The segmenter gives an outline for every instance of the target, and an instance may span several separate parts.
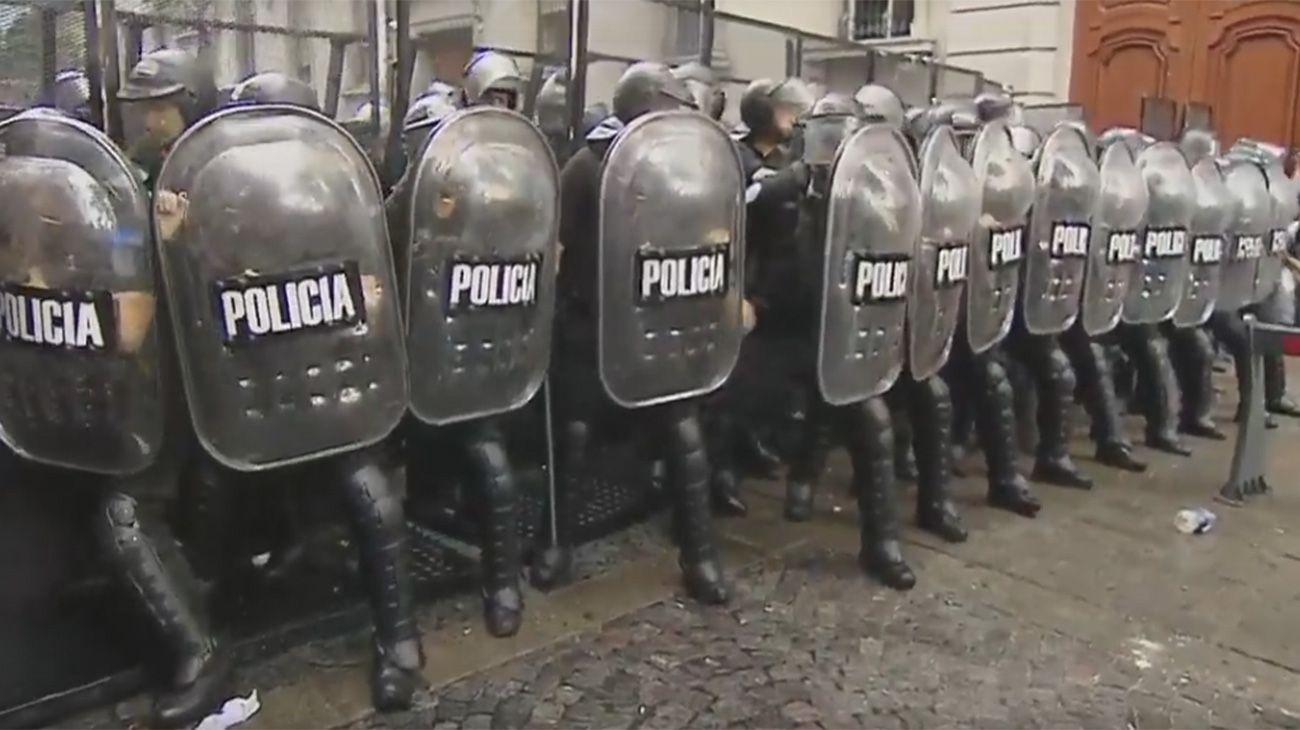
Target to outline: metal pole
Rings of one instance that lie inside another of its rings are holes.
[[[376,138],[381,130],[381,113],[380,108],[382,100],[379,76],[380,76],[379,64],[383,62],[377,55],[379,44],[379,35],[380,31],[377,4],[380,0],[376,0],[367,4],[367,34],[370,54],[372,59],[369,72],[371,111],[371,125]]]
[[[390,103],[391,113],[391,121],[385,156],[385,166],[394,180],[400,173],[396,164],[401,155],[402,129],[402,121],[405,117],[409,103],[414,58],[410,34],[410,0],[395,0],[395,19],[396,27],[395,50],[397,60],[393,96]]]
[[[103,90],[103,67],[101,60],[104,54],[99,31],[98,11],[95,0],[84,0],[83,5],[83,15],[86,50],[85,66],[89,89],[90,109],[93,123],[101,129],[105,128],[105,112]]]
[[[568,86],[569,136],[570,141],[576,141],[581,133],[582,119],[585,107],[588,27],[589,21],[589,0],[568,0],[568,8],[570,35],[569,42],[568,73],[569,82]]]
[[[338,39],[332,39],[330,43],[330,53],[328,61],[324,106],[324,110],[329,117],[333,118],[337,117],[341,90],[341,78],[343,70],[343,62],[348,42]]]
[[[102,29],[103,29],[101,41],[105,67],[103,71],[105,115],[106,130],[110,137],[119,143],[123,141],[121,111],[117,96],[120,85],[121,75],[119,52],[119,40],[115,0],[98,0],[101,4]]]
[[[543,384],[543,392],[545,427],[547,469],[548,481],[548,512],[547,516],[551,547],[558,547],[560,543],[560,537],[558,533],[558,521],[556,510],[558,509],[555,464],[555,448],[553,430],[552,407],[550,381],[548,375]]]
[[[714,44],[715,40],[715,18],[716,0],[701,0],[699,34],[699,62],[706,67],[712,66]]]
[[[40,14],[41,48],[42,54],[42,91],[45,99],[51,99],[56,75],[58,71],[57,64],[57,13],[51,9],[41,9]]]

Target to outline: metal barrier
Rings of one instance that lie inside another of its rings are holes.
[[[1254,316],[1248,315],[1244,319],[1250,368],[1244,373],[1237,373],[1237,377],[1244,380],[1241,390],[1247,393],[1248,401],[1242,421],[1239,425],[1229,475],[1218,494],[1217,500],[1233,505],[1241,505],[1247,497],[1267,493],[1271,488],[1267,478],[1268,434],[1266,423],[1267,415],[1264,390],[1263,359],[1266,355],[1300,356],[1300,328],[1259,322]]]

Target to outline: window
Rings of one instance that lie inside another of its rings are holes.
[[[852,36],[854,40],[884,39],[910,36],[915,13],[915,0],[851,0]]]
[[[672,55],[679,57],[694,57],[699,55],[700,47],[701,16],[699,11],[678,7],[673,9],[675,16],[675,35]]]

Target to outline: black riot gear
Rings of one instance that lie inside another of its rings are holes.
[[[726,95],[719,85],[716,73],[710,68],[698,62],[690,62],[671,69],[673,75],[685,82],[695,105],[699,111],[716,120],[720,120],[726,105]]]
[[[1008,120],[1013,116],[1015,109],[1015,104],[1010,95],[1003,92],[985,92],[976,96],[973,103],[981,122],[987,122],[996,119]]]
[[[538,125],[546,136],[552,140],[561,138],[567,133],[567,107],[568,75],[566,70],[561,69],[550,76],[544,81],[537,95],[535,103],[535,112]]]
[[[778,125],[778,110],[782,110],[797,119],[807,112],[814,102],[813,94],[804,82],[795,77],[781,81],[762,79],[751,82],[742,96],[740,103],[740,117],[750,134],[765,138],[786,134]]]
[[[426,91],[410,105],[404,118],[402,130],[403,144],[408,160],[417,155],[424,141],[434,128],[457,109],[455,87],[436,81]]]
[[[173,99],[181,111],[187,124],[192,124],[209,111],[215,103],[216,89],[211,76],[195,56],[186,51],[173,49],[162,49],[145,54],[131,70],[118,92],[118,98],[125,102]]]
[[[647,113],[694,106],[694,101],[684,80],[674,75],[667,66],[660,63],[647,61],[634,64],[625,71],[615,86],[613,94],[613,113],[624,125]]]
[[[319,111],[319,106],[315,92],[309,84],[279,72],[265,72],[251,76],[238,84],[230,91],[229,102],[239,104],[288,104]]]
[[[519,95],[523,87],[524,80],[514,60],[508,56],[491,51],[486,51],[475,54],[464,69],[463,93],[467,107],[485,104],[500,106],[512,109],[517,108]]]

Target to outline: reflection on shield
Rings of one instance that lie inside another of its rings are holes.
[[[960,314],[969,267],[969,246],[972,233],[980,216],[981,188],[974,170],[961,154],[951,127],[944,125],[931,130],[921,145],[919,157],[922,224],[916,262],[916,276],[912,277],[908,302],[908,365],[913,378],[919,381],[933,376],[946,363]]]
[[[1270,194],[1273,200],[1273,220],[1266,246],[1265,254],[1260,259],[1257,287],[1254,297],[1254,302],[1261,302],[1274,292],[1280,280],[1283,254],[1287,251],[1289,240],[1286,228],[1300,215],[1300,201],[1295,183],[1286,176],[1280,156],[1268,156],[1264,162],[1263,167]]]
[[[425,146],[416,167],[411,202],[409,261],[398,266],[410,276],[404,284],[407,310],[407,349],[412,373],[411,410],[422,422],[443,424],[511,411],[525,404],[541,386],[549,359],[555,296],[559,187],[555,162],[541,132],[523,116],[504,109],[481,107],[458,112],[443,122]]]
[[[1120,320],[1125,300],[1138,275],[1141,230],[1148,206],[1147,184],[1136,164],[1130,148],[1124,141],[1116,139],[1102,150],[1099,164],[1101,185],[1097,211],[1094,220],[1080,317],[1083,328],[1089,336],[1097,337],[1113,330]]]
[[[1221,265],[1224,259],[1228,232],[1234,213],[1234,202],[1222,174],[1212,158],[1205,157],[1193,166],[1192,174],[1196,189],[1196,203],[1189,233],[1189,267],[1183,295],[1173,317],[1174,324],[1179,327],[1198,326],[1205,323],[1213,311],[1218,294],[1221,276]]]
[[[1273,204],[1264,174],[1253,162],[1237,158],[1226,158],[1223,167],[1225,183],[1234,201],[1236,213],[1225,238],[1226,254],[1223,260],[1219,294],[1215,309],[1228,312],[1236,312],[1255,301],[1260,258],[1264,254],[1272,224]]]
[[[685,110],[648,114],[629,124],[606,154],[601,179],[598,301],[599,309],[599,370],[606,393],[621,407],[636,408],[701,395],[720,387],[736,364],[742,336],[744,198],[743,174],[737,149],[722,127],[703,115]]]
[[[1140,245],[1139,273],[1129,289],[1122,313],[1124,322],[1135,324],[1153,324],[1169,319],[1179,302],[1186,281],[1189,264],[1189,240],[1188,231],[1196,202],[1196,189],[1189,167],[1180,149],[1172,142],[1158,142],[1145,148],[1136,161],[1148,188],[1148,208]]]
[[[43,463],[107,474],[140,472],[153,462],[161,446],[163,415],[156,326],[153,254],[147,239],[147,203],[128,164],[104,134],[87,125],[53,113],[34,111],[16,116],[0,126],[0,262],[0,344],[4,365],[0,370],[0,438],[19,455]]]
[[[363,152],[346,132],[325,117],[297,106],[248,106],[219,111],[191,129],[178,142],[159,174],[158,190],[188,195],[188,216],[172,240],[163,240],[155,217],[159,253],[176,329],[182,373],[194,426],[201,443],[214,458],[232,468],[252,471],[307,460],[375,443],[392,431],[406,409],[407,398],[404,351],[392,261],[378,181]]]
[[[883,393],[895,383],[903,366],[907,294],[921,225],[921,200],[913,159],[901,134],[885,123],[861,127],[841,145],[832,170],[826,214],[823,283],[818,354],[818,382],[823,398],[834,406],[852,403]]]
[[[975,139],[971,155],[973,168],[982,188],[982,211],[972,240],[970,273],[966,286],[967,337],[973,353],[981,353],[1000,342],[1009,332],[1014,313],[1024,252],[1027,216],[1034,199],[1034,177],[1028,161],[1014,147],[1005,120],[995,120],[984,125]]]
[[[1091,234],[1091,222],[1100,188],[1100,175],[1092,156],[1084,133],[1070,122],[1057,124],[1036,154],[1037,192],[1031,218],[1029,242],[1022,287],[1022,312],[1028,333],[1039,335],[1059,334],[1071,326],[1078,314]]]

